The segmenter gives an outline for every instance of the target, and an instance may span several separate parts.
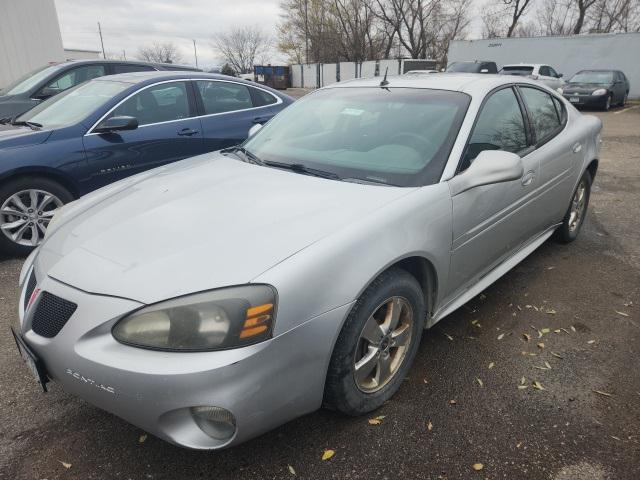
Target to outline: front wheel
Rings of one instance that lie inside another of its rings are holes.
[[[64,188],[56,182],[45,178],[35,177],[24,177],[22,178],[12,179],[0,186],[0,252],[5,254],[22,256],[26,255],[42,242],[49,222],[57,210],[64,204],[73,200],[73,196]]]
[[[603,106],[603,111],[609,111],[611,107],[612,99],[612,95],[608,95],[605,100],[605,102]]]
[[[330,363],[325,388],[324,405],[350,415],[359,415],[377,409],[398,390],[412,363],[419,345],[426,315],[424,296],[421,287],[415,278],[403,269],[393,268],[383,273],[365,290],[352,309],[338,337]]]
[[[568,210],[564,217],[563,222],[556,232],[557,239],[563,243],[569,243],[575,240],[579,233],[586,216],[590,194],[592,180],[589,172],[585,171],[578,184],[575,190]]]

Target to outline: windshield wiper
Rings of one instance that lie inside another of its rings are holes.
[[[263,164],[271,167],[289,170],[298,173],[305,174],[322,178],[337,180],[343,180],[340,176],[332,172],[322,170],[308,167],[306,165],[299,163],[295,163],[291,164],[287,163],[271,161],[263,161]]]
[[[42,128],[44,126],[41,124],[36,122],[26,121],[15,121],[11,122],[11,125],[18,126],[27,126],[33,130],[38,130]]]
[[[243,161],[259,165],[265,165],[265,162],[258,157],[254,154],[245,148],[241,146],[234,146],[221,150],[221,153],[225,154],[226,153],[234,153],[241,152],[244,157]]]

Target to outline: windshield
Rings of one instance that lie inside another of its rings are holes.
[[[473,62],[454,62],[447,68],[447,72],[455,72],[474,73],[478,73],[480,70],[481,64]]]
[[[613,76],[612,72],[602,71],[582,71],[574,75],[569,81],[569,83],[581,83],[604,84],[610,84],[613,80]]]
[[[531,75],[533,71],[533,66],[505,66],[500,72],[500,74],[507,75],[511,75],[524,76]]]
[[[368,87],[370,88],[337,88],[322,90],[304,97],[285,109],[254,136],[245,142],[245,148],[262,160],[301,165],[333,173],[344,179],[400,186],[418,186],[436,183],[440,177],[470,100],[466,94],[449,91],[421,89]]]
[[[44,66],[25,75],[6,87],[0,92],[4,95],[17,95],[28,91],[38,84],[47,77],[61,68],[60,64],[59,65]]]
[[[85,118],[110,99],[127,88],[131,87],[131,83],[99,80],[81,84],[49,99],[41,103],[15,120],[19,121],[27,121],[39,124],[46,128],[60,128],[74,124]]]

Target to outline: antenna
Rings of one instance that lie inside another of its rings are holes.
[[[388,85],[389,83],[387,79],[388,67],[387,65],[385,72],[383,80],[380,83],[380,87],[384,87]]]

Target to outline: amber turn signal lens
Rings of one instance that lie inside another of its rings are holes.
[[[242,331],[240,333],[240,339],[245,339],[264,333],[270,328],[273,317],[272,318],[273,304],[264,304],[247,309],[246,317]]]

